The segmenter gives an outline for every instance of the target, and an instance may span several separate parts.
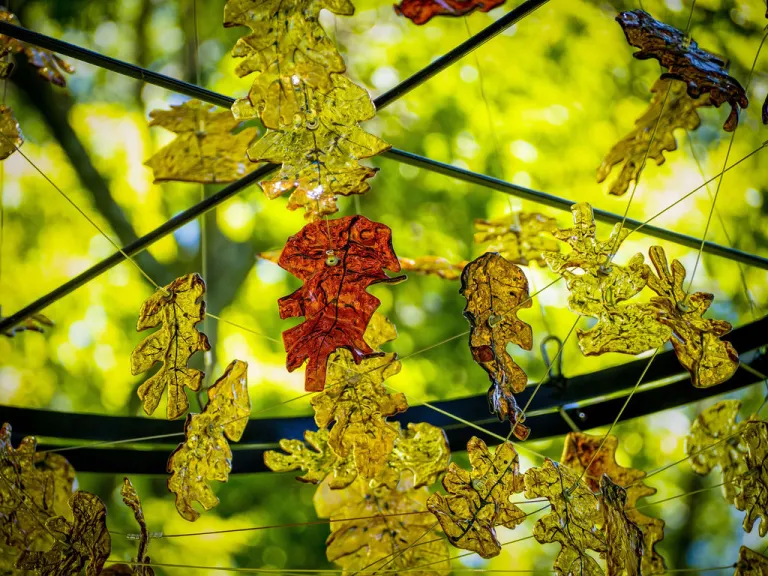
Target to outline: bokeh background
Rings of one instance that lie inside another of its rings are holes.
[[[629,197],[611,198],[594,177],[603,155],[630,129],[647,104],[659,67],[655,61],[636,61],[614,17],[618,10],[640,7],[636,1],[554,0],[384,111],[363,127],[399,148],[621,214]],[[75,61],[77,70],[64,90],[41,83],[27,66],[20,65],[9,82],[7,97],[24,130],[24,153],[120,244],[128,243],[199,200],[198,184],[154,184],[144,161],[174,136],[161,128],[148,128],[148,112],[184,101],[181,96]],[[136,390],[141,379],[130,375],[129,355],[143,336],[135,333],[136,312],[153,290],[129,263],[124,263],[45,310],[57,325],[47,333],[0,339],[0,404],[115,415],[143,415]],[[199,59],[196,55],[192,0],[13,0],[11,7],[25,26],[177,78],[195,82],[198,68],[203,86],[235,97],[245,94],[252,80],[236,78],[229,50],[246,30],[222,28],[223,0],[198,1]],[[3,234],[0,303],[6,316],[112,253],[114,248],[86,222],[24,158],[17,153],[3,163]],[[392,227],[396,252],[402,256],[436,255],[461,262],[483,251],[472,243],[473,219],[501,216],[512,208],[555,215],[561,226],[569,225],[570,215],[384,159],[373,159],[380,169],[367,196],[340,200],[341,216],[358,212]],[[276,339],[289,324],[279,319],[275,300],[297,288],[298,282],[274,264],[256,259],[256,252],[277,249],[304,224],[302,214],[285,210],[285,198],[269,202],[255,185],[207,215],[209,261],[207,302],[210,312]],[[420,28],[397,16],[386,0],[358,0],[352,18],[323,13],[321,21],[347,61],[349,76],[377,96],[505,13],[515,3],[466,18],[437,18]],[[314,488],[278,474],[234,475],[227,484],[213,486],[222,503],[191,526],[177,514],[163,477],[134,477],[152,532],[173,533],[312,521]],[[149,553],[156,562],[245,567],[330,569],[324,553],[327,524],[200,537],[152,540]],[[661,504],[650,511],[668,523],[661,549],[670,568],[719,566],[735,561],[740,543],[762,550],[757,533],[743,534],[740,514],[714,489]],[[380,311],[396,323],[400,337],[388,347],[404,357],[467,330],[458,283],[412,275],[407,283],[370,289],[383,302]],[[679,148],[662,167],[647,166],[628,216],[646,219],[721,170],[730,136],[721,129],[728,107],[701,110],[702,125],[689,140],[678,132]],[[725,175],[708,239],[768,257],[765,198],[768,182],[764,151]],[[287,373],[281,345],[211,319],[206,328],[213,345],[214,376],[235,357],[247,361],[254,412],[303,393],[303,372]],[[764,0],[697,0],[690,30],[700,45],[731,60],[731,73],[744,84],[766,25]],[[407,393],[410,403],[482,394],[488,385],[485,373],[473,362],[463,337],[407,359],[391,384]],[[697,413],[714,400],[620,424],[620,463],[648,471],[683,456],[683,439]],[[742,272],[758,305],[767,304],[766,272],[704,255],[693,287],[716,294],[711,314],[740,326],[754,318],[739,277]],[[566,287],[558,282],[519,315],[534,327],[534,351],[513,353],[534,382],[546,371],[537,344],[550,333],[564,338],[576,318],[566,307]],[[137,262],[161,285],[201,267],[201,224],[195,221],[151,247]],[[768,89],[768,56],[760,58],[730,157],[733,162],[761,145],[768,132],[759,120],[759,108]],[[505,548],[496,559],[463,558],[455,567],[548,570],[557,547],[529,540]],[[136,530],[118,494],[122,476],[78,474],[79,486],[98,494],[108,503],[110,527],[123,533]],[[702,236],[712,198],[704,189],[658,219],[656,224],[697,237]],[[686,462],[652,478],[658,499],[716,484],[720,477],[699,478]],[[565,375],[585,374],[628,359],[619,355],[584,358],[573,340],[564,347]],[[643,0],[644,8],[670,24],[685,28],[691,0]],[[634,233],[616,257],[620,262],[658,242]],[[744,418],[761,403],[764,390],[758,386],[729,395],[744,399]],[[269,416],[311,414],[307,398],[270,411]],[[663,242],[668,254],[693,269],[696,252]],[[535,266],[525,269],[534,287],[542,288],[555,276]],[[534,443],[534,448],[557,459],[563,445],[562,438]],[[136,543],[114,537],[114,557],[129,558]],[[512,532],[501,529],[502,542],[530,534],[532,520]],[[460,447],[453,447],[455,461],[464,462]],[[540,464],[523,456],[524,467]]]

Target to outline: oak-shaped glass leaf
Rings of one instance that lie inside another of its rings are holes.
[[[664,152],[677,150],[677,142],[674,133],[675,129],[696,130],[701,122],[697,108],[710,106],[709,96],[705,94],[695,99],[689,96],[684,82],[668,78],[662,78],[657,80],[651,90],[653,96],[650,104],[643,114],[636,120],[634,129],[615,144],[605,157],[597,171],[597,181],[601,183],[606,180],[614,166],[621,164],[621,171],[609,188],[609,194],[620,196],[624,195],[632,182],[638,182],[645,160],[654,160],[657,165],[662,165],[666,160]],[[649,149],[652,134],[654,138]]]
[[[34,570],[41,576],[78,576],[85,567],[85,576],[96,576],[101,573],[104,564],[111,552],[111,539],[106,524],[106,509],[103,502],[93,494],[79,490],[71,496],[69,503],[73,517],[72,522],[61,515],[46,519],[45,526],[55,541],[49,551],[23,551],[17,560],[16,567],[25,570]]]
[[[405,481],[410,485],[416,488],[434,484],[448,467],[450,459],[450,450],[445,432],[441,429],[430,424],[424,422],[420,423],[409,423],[406,429],[400,431],[399,423],[394,424],[398,430],[399,434],[394,443],[393,449],[387,462],[387,468],[374,480],[373,484],[388,484],[393,487]]]
[[[620,12],[616,18],[623,30],[629,45],[640,49],[633,56],[640,60],[655,58],[667,71],[661,77],[684,81],[687,85],[688,95],[695,99],[704,94],[708,94],[712,105],[718,107],[727,102],[732,109],[724,125],[725,131],[732,132],[738,124],[739,109],[748,107],[748,99],[744,89],[739,82],[728,74],[729,62],[703,49],[682,31],[658,21],[642,10]]]
[[[615,459],[618,446],[618,439],[615,435],[600,436],[571,431],[566,436],[560,463],[576,473],[583,476],[582,481],[596,494],[601,488],[601,477],[606,476],[615,484],[625,488],[626,498],[624,509],[629,520],[641,530],[643,542],[642,573],[648,575],[661,574],[667,570],[664,559],[654,547],[664,536],[664,520],[647,516],[637,508],[639,499],[656,494],[657,490],[648,486],[642,481],[646,475],[644,471],[620,466]]]
[[[11,108],[4,105],[0,105],[0,160],[6,159],[18,149],[23,143],[23,138],[19,124]]]
[[[522,510],[510,502],[511,495],[524,491],[523,478],[519,469],[519,458],[512,444],[508,442],[500,445],[492,455],[485,443],[477,437],[472,437],[466,446],[472,469],[470,473],[451,462],[442,481],[443,486],[448,494],[433,493],[427,501],[427,507],[437,518],[448,539],[454,546],[475,552],[484,558],[492,558],[502,550],[495,531],[496,526],[514,528],[526,518]]]
[[[207,481],[227,482],[232,466],[232,452],[227,441],[239,441],[246,427],[251,410],[247,384],[247,363],[236,359],[228,365],[222,375],[207,391],[208,401],[201,414],[188,414],[184,427],[186,440],[178,446],[170,456],[167,465],[167,471],[171,474],[167,482],[168,490],[176,495],[176,506],[180,515],[189,521],[194,521],[201,515],[191,506],[196,500],[208,511],[219,503]]]
[[[256,165],[248,160],[247,148],[258,135],[258,128],[247,127],[235,133],[240,121],[234,118],[230,110],[218,110],[215,106],[195,100],[189,100],[180,105],[172,105],[170,110],[154,110],[150,112],[150,126],[160,126],[176,134],[176,138],[153,155],[145,164],[153,170],[155,182],[171,181],[196,182],[207,184],[233,182],[255,169]]]
[[[328,221],[308,224],[298,233],[288,239],[278,262],[280,266],[304,282],[302,287],[278,301],[281,319],[304,316],[306,321],[282,333],[287,355],[286,365],[289,371],[295,370],[308,360],[305,378],[305,390],[320,391],[325,387],[327,358],[337,349],[346,348],[351,354],[353,360],[357,365],[366,357],[383,355],[364,342],[364,332],[380,301],[366,291],[369,286],[380,283],[397,283],[404,280],[404,276],[389,278],[383,270],[400,271],[400,266],[392,246],[391,230],[386,226],[358,215]]]
[[[746,460],[747,472],[736,480],[737,492],[734,501],[737,510],[746,511],[742,529],[750,533],[756,520],[760,519],[758,531],[761,538],[768,534],[768,423],[759,421],[750,421],[749,425],[745,427],[742,438],[747,449]]]
[[[313,221],[338,211],[335,198],[340,195],[364,194],[371,188],[367,180],[375,175],[377,169],[361,165],[358,160],[376,155],[388,149],[390,145],[359,127],[357,123],[373,118],[375,109],[368,93],[344,76],[333,74],[330,90],[323,92],[304,86],[301,106],[291,123],[277,129],[271,129],[247,150],[251,161],[283,164],[279,174],[275,179],[261,181],[260,185],[268,198],[273,199],[291,191],[287,207],[292,210],[304,207],[306,219]]]
[[[577,473],[547,458],[541,468],[529,468],[525,474],[525,498],[547,498],[550,503],[551,512],[536,522],[533,532],[535,539],[541,544],[557,542],[562,546],[554,564],[554,571],[561,576],[575,574],[586,576],[602,576],[603,572],[594,558],[587,553],[588,548],[603,555],[607,551],[603,533],[598,529],[603,523],[603,517],[596,497],[585,483],[581,482]]]
[[[134,561],[141,564],[149,563],[151,559],[147,555],[147,551],[149,543],[149,535],[140,499],[130,480],[126,476],[120,491],[124,504],[130,508],[138,525],[140,530],[137,556]],[[154,570],[149,566],[143,566],[124,564],[120,563],[111,565],[101,572],[102,576],[111,575],[154,576]]]
[[[487,248],[487,252],[497,252],[510,262],[520,265],[528,265],[534,262],[541,266],[546,265],[541,252],[557,252],[561,249],[559,243],[550,236],[557,228],[555,219],[539,213],[529,213],[516,211],[494,220],[475,219],[474,224],[474,240],[476,244],[483,244],[490,243]]]
[[[744,546],[740,546],[739,555],[736,565],[734,576],[768,576],[768,559],[763,555]]]
[[[410,272],[421,275],[434,276],[447,280],[455,280],[459,279],[464,268],[468,262],[453,263],[445,258],[434,256],[424,256],[413,259],[402,257],[398,258],[403,272]]]
[[[659,347],[669,339],[671,332],[668,327],[658,322],[647,304],[629,303],[625,302],[640,293],[647,283],[650,271],[641,254],[635,254],[625,266],[608,261],[629,233],[627,228],[617,223],[608,240],[598,240],[592,207],[587,203],[578,203],[571,207],[575,227],[556,230],[553,235],[572,246],[572,251],[567,254],[545,252],[544,257],[551,270],[565,278],[569,292],[568,305],[571,310],[580,314],[597,318],[598,322],[589,330],[576,329],[581,350],[586,355],[598,355],[609,352],[636,354]]]
[[[466,298],[467,304],[463,312],[471,327],[469,343],[473,358],[488,373],[491,384],[488,393],[489,410],[503,420],[509,420],[516,436],[521,440],[527,438],[530,431],[523,423],[525,415],[518,406],[513,393],[523,392],[527,384],[527,375],[516,363],[506,349],[508,344],[513,343],[526,350],[531,350],[533,341],[531,327],[517,317],[517,310],[531,307],[527,278],[520,268],[505,259],[498,253],[486,253],[468,264],[462,272],[460,293]]]
[[[651,304],[656,312],[659,322],[671,328],[675,336],[671,339],[674,350],[680,362],[690,374],[693,385],[699,388],[707,388],[725,382],[734,374],[740,364],[738,354],[730,342],[722,341],[720,337],[730,332],[732,327],[727,321],[703,318],[703,314],[707,311],[714,299],[713,294],[698,292],[688,295],[683,285],[686,274],[684,266],[677,260],[673,260],[670,269],[663,248],[659,246],[652,246],[649,250],[649,257],[659,277],[651,274],[648,279],[648,285],[658,296],[651,299]]]
[[[6,337],[13,337],[18,333],[29,331],[33,332],[44,333],[46,328],[52,327],[55,324],[43,314],[34,314],[32,315],[3,333]],[[4,317],[0,314],[0,320]]]
[[[640,528],[628,517],[627,509],[627,491],[621,486],[614,482],[605,474],[600,481],[600,494],[599,503],[603,516],[603,527],[606,543],[606,572],[608,576],[639,576],[643,573],[641,565],[644,554],[644,536]]]
[[[161,400],[164,390],[168,387],[167,419],[175,419],[187,411],[189,404],[184,387],[198,392],[205,376],[202,371],[186,366],[190,358],[195,352],[211,350],[206,334],[198,331],[195,326],[205,318],[205,283],[199,275],[193,273],[179,278],[156,292],[142,304],[137,325],[137,332],[160,326],[159,330],[148,336],[133,350],[131,357],[131,371],[134,376],[147,371],[157,363],[163,363],[162,367],[139,387],[138,396],[143,402],[144,412],[152,415]]]
[[[416,25],[423,25],[435,16],[451,16],[455,17],[467,15],[475,11],[487,12],[499,5],[504,4],[505,0],[404,0],[394,6],[396,13],[409,19]]]

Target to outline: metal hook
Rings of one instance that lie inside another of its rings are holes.
[[[563,343],[561,339],[555,335],[549,335],[543,339],[540,345],[541,354],[545,364],[549,369],[549,379],[554,382],[563,380],[563,373],[562,368],[563,360],[562,355]],[[554,363],[550,359],[547,349],[547,345],[551,342],[557,342],[557,347]]]

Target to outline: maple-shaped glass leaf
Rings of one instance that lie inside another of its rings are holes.
[[[495,530],[496,525],[512,529],[524,520],[525,515],[520,508],[510,502],[511,495],[521,492],[524,487],[519,468],[519,458],[512,444],[508,442],[500,445],[492,455],[485,443],[477,437],[472,437],[466,446],[472,470],[468,472],[452,462],[442,481],[447,494],[433,493],[427,501],[427,507],[436,516],[448,539],[454,546],[475,552],[484,558],[490,558],[500,554],[501,548]]]
[[[657,320],[648,304],[626,303],[646,286],[651,269],[645,264],[642,254],[635,254],[625,266],[609,261],[610,256],[616,252],[630,231],[617,223],[607,241],[596,238],[596,227],[592,207],[587,203],[578,203],[571,207],[574,227],[556,230],[553,235],[572,246],[572,251],[567,254],[545,252],[544,257],[550,269],[565,279],[569,292],[568,305],[572,311],[599,320],[590,330],[576,330],[580,348],[585,355],[598,355],[609,352],[636,354],[659,347],[670,338],[671,330]]]
[[[559,575],[603,576],[603,572],[594,558],[586,552],[592,550],[602,555],[607,551],[604,536],[600,528],[603,524],[603,518],[597,498],[585,483],[581,482],[578,474],[566,467],[547,458],[541,468],[529,468],[525,474],[525,498],[545,498],[549,500],[551,512],[536,522],[533,532],[535,539],[540,543],[558,543],[562,546],[554,564],[554,570]]]
[[[675,336],[671,341],[679,361],[690,374],[693,385],[699,388],[706,388],[725,382],[734,374],[740,364],[738,354],[730,342],[722,341],[720,337],[730,332],[732,327],[727,321],[703,318],[703,314],[708,310],[714,298],[713,294],[698,292],[689,295],[683,287],[686,274],[684,266],[677,260],[673,260],[670,270],[663,248],[653,245],[649,250],[649,256],[659,277],[651,274],[648,279],[648,285],[659,297],[651,298],[651,303],[660,322],[671,328]]]
[[[643,548],[642,563],[642,573],[648,575],[665,573],[666,567],[664,559],[654,547],[664,536],[664,520],[647,516],[637,508],[639,499],[656,494],[657,490],[648,486],[642,481],[646,475],[644,471],[621,466],[616,462],[616,452],[618,448],[618,439],[615,435],[600,436],[587,434],[580,432],[570,432],[566,436],[560,463],[582,477],[582,481],[595,493],[602,490],[601,484],[603,476],[609,478],[611,482],[625,488],[625,501],[624,510],[629,520],[642,531]]]
[[[599,505],[603,514],[606,549],[605,555],[607,568],[606,573],[610,576],[616,575],[629,576],[640,576],[642,572],[641,564],[644,554],[644,545],[643,532],[628,516],[627,509],[627,491],[621,486],[614,482],[605,474],[600,481],[600,492]]]
[[[735,576],[768,576],[768,559],[763,555],[742,545],[739,550],[739,554],[734,575]]]
[[[93,494],[79,490],[71,496],[69,503],[73,518],[72,522],[63,516],[56,516],[46,520],[45,525],[54,540],[52,547],[46,552],[24,550],[17,560],[16,567],[25,570],[34,570],[41,576],[78,576],[85,567],[85,576],[96,576],[101,573],[104,564],[111,552],[111,539],[106,524],[106,509],[103,502]]]
[[[207,481],[227,482],[232,466],[232,452],[227,441],[239,441],[247,424],[251,409],[247,383],[247,363],[236,359],[228,365],[222,375],[207,391],[208,401],[202,413],[188,415],[184,427],[186,440],[178,446],[170,456],[167,465],[167,471],[172,474],[167,480],[168,490],[176,495],[176,506],[180,515],[189,521],[194,521],[201,515],[192,506],[192,502],[199,502],[206,511],[219,503]]]
[[[358,160],[376,155],[390,148],[389,144],[360,128],[357,123],[374,118],[375,109],[368,92],[343,76],[333,74],[331,87],[326,93],[304,86],[301,106],[291,123],[278,129],[271,129],[247,150],[251,161],[283,164],[279,173],[275,179],[261,181],[260,185],[268,198],[273,199],[291,192],[287,207],[292,210],[304,207],[306,219],[313,221],[338,211],[335,197],[366,193],[371,188],[367,180],[375,175],[377,169],[361,165]]]
[[[308,224],[298,233],[288,239],[279,260],[280,266],[304,282],[302,287],[278,301],[280,315],[283,319],[304,316],[306,321],[282,333],[287,355],[286,365],[289,371],[295,370],[308,360],[305,378],[305,390],[320,391],[325,387],[327,358],[340,347],[348,350],[355,364],[359,364],[365,357],[382,356],[364,341],[365,330],[380,301],[365,290],[373,284],[402,282],[405,276],[389,278],[384,270],[399,271],[400,266],[392,246],[391,230],[386,226],[359,215]]]
[[[505,0],[404,0],[394,6],[396,13],[409,19],[416,25],[423,25],[435,16],[451,16],[455,17],[467,15],[475,11],[487,12],[499,5],[504,4]]]
[[[410,272],[421,275],[434,276],[447,280],[455,280],[459,279],[464,268],[468,262],[453,263],[445,258],[433,256],[425,256],[412,259],[402,257],[398,258],[403,272]]]
[[[768,422],[751,421],[744,429],[742,439],[747,449],[745,460],[747,471],[736,480],[737,491],[734,501],[737,510],[746,511],[742,529],[750,533],[756,520],[760,519],[758,531],[761,538],[768,534]]]
[[[120,492],[124,504],[130,508],[138,525],[140,530],[137,556],[134,561],[141,564],[150,563],[150,559],[147,555],[147,551],[149,543],[149,536],[140,499],[129,478],[124,478],[123,485]],[[154,570],[148,566],[134,566],[127,564],[113,564],[101,572],[102,576],[111,575],[154,576]]]
[[[675,129],[696,130],[701,122],[697,108],[711,106],[707,93],[695,99],[689,96],[684,82],[667,78],[662,78],[657,80],[651,90],[653,97],[646,111],[635,121],[635,128],[614,145],[603,160],[597,171],[597,181],[601,183],[606,180],[614,166],[621,164],[621,171],[609,188],[609,194],[620,196],[627,192],[631,183],[639,181],[645,158],[655,161],[657,165],[662,165],[666,159],[663,153],[677,149],[677,142],[674,133]],[[654,137],[649,149],[652,133]]]
[[[167,418],[174,419],[186,412],[189,406],[185,388],[198,392],[205,376],[202,371],[186,366],[190,358],[195,352],[211,350],[206,334],[198,331],[195,326],[205,318],[205,283],[199,275],[193,273],[179,278],[155,293],[142,304],[137,325],[137,332],[160,326],[159,330],[148,336],[133,350],[131,357],[131,371],[134,376],[147,371],[157,363],[162,363],[162,367],[139,387],[138,394],[143,403],[144,411],[151,415],[160,403],[164,390],[168,387]]]
[[[6,159],[18,149],[23,143],[23,138],[19,124],[11,108],[4,105],[0,105],[0,160]]]
[[[208,184],[233,182],[258,167],[247,158],[247,148],[258,135],[258,128],[247,127],[235,133],[241,121],[234,118],[230,110],[218,110],[215,106],[195,100],[190,100],[180,105],[172,106],[170,110],[154,110],[150,112],[150,126],[160,126],[176,134],[176,138],[153,155],[145,164],[153,170],[155,182],[171,181],[196,182]]]
[[[516,363],[506,348],[511,342],[526,350],[531,350],[533,341],[531,326],[518,318],[517,313],[520,308],[529,308],[531,304],[526,276],[520,268],[506,260],[497,253],[486,253],[467,265],[462,273],[460,293],[467,299],[464,315],[471,327],[469,344],[474,360],[488,373],[491,384],[488,393],[489,410],[503,420],[509,420],[516,436],[520,439],[526,439],[530,431],[523,423],[525,416],[515,400],[514,393],[522,392],[527,384],[527,375]]]
[[[557,227],[555,219],[538,213],[529,213],[516,211],[494,220],[475,219],[474,224],[474,242],[479,245],[488,243],[487,252],[499,252],[504,258],[516,264],[523,265],[528,265],[534,262],[541,266],[546,265],[542,253],[547,251],[552,252],[557,252],[561,249],[559,243],[551,237]]]
[[[687,85],[687,93],[694,99],[704,94],[708,94],[712,105],[719,107],[726,102],[732,109],[723,127],[728,132],[733,132],[738,124],[739,109],[748,107],[748,99],[744,89],[739,82],[728,74],[729,62],[703,49],[682,31],[658,21],[642,10],[620,12],[616,18],[623,30],[629,45],[640,49],[633,56],[638,59],[643,60],[654,58],[667,70],[661,77],[684,81]]]

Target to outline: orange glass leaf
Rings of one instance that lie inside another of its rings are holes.
[[[560,463],[579,475],[583,475],[582,481],[594,492],[602,491],[601,483],[604,476],[617,486],[624,487],[625,493],[625,504],[623,508],[629,521],[642,531],[643,554],[642,559],[642,573],[648,575],[665,573],[666,569],[665,561],[654,546],[664,538],[664,520],[650,517],[642,513],[637,507],[640,499],[655,494],[657,490],[643,483],[646,473],[636,469],[620,466],[616,461],[616,453],[618,446],[617,436],[608,435],[603,443],[603,436],[591,435],[579,432],[567,433]],[[620,495],[614,490],[613,506]],[[589,469],[584,473],[588,465]]]
[[[677,149],[677,142],[674,133],[675,129],[696,130],[701,122],[697,108],[711,106],[707,93],[696,99],[689,96],[684,82],[668,78],[662,78],[657,80],[651,90],[653,96],[648,108],[635,122],[635,128],[620,140],[608,153],[597,171],[597,183],[605,181],[614,166],[621,164],[621,171],[609,187],[609,194],[621,196],[627,192],[631,183],[639,181],[643,164],[646,159],[655,161],[657,165],[662,165],[666,159],[663,153]],[[652,134],[655,136],[649,149]]]
[[[0,160],[6,159],[18,149],[23,143],[23,138],[19,124],[11,108],[4,105],[0,105]]]
[[[468,262],[452,263],[445,258],[434,256],[424,256],[413,259],[401,257],[399,259],[401,269],[405,272],[410,272],[421,275],[430,275],[439,277],[446,280],[455,280],[459,279],[464,268]]]
[[[120,492],[124,503],[132,510],[134,517],[140,529],[138,551],[137,556],[134,561],[140,563],[150,563],[150,559],[147,555],[147,550],[149,543],[149,536],[140,499],[136,491],[131,482],[128,478],[124,478],[123,485]],[[154,570],[148,566],[134,566],[126,564],[112,564],[101,572],[102,576],[109,575],[115,576],[120,575],[145,576],[154,576]]]
[[[90,493],[78,490],[71,497],[69,501],[73,517],[73,522],[62,516],[50,517],[44,524],[54,540],[51,549],[45,552],[35,551],[24,551],[17,560],[16,567],[25,570],[34,570],[41,576],[78,576],[85,567],[85,576],[96,576],[101,573],[104,564],[111,552],[111,540],[106,524],[106,509],[103,502],[96,496]]]
[[[745,546],[740,546],[739,555],[734,576],[768,576],[768,558],[757,552],[750,549]]]
[[[442,482],[447,494],[433,493],[427,501],[427,507],[436,516],[448,539],[454,546],[475,552],[484,558],[490,558],[498,555],[502,549],[494,530],[497,525],[512,529],[522,522],[525,516],[521,509],[510,503],[510,496],[523,491],[523,478],[519,469],[519,458],[512,444],[508,442],[500,445],[492,455],[485,443],[477,437],[472,437],[466,446],[472,470],[468,472],[452,462]]]
[[[247,383],[247,363],[235,359],[225,370],[221,377],[207,390],[208,401],[202,413],[188,415],[185,424],[186,441],[178,446],[170,456],[167,465],[167,471],[172,474],[167,480],[168,490],[176,495],[176,506],[180,515],[189,521],[194,521],[201,515],[191,506],[196,500],[208,511],[220,502],[207,483],[213,480],[226,483],[232,467],[232,453],[227,440],[234,441],[240,440],[247,424],[251,409]]]
[[[150,126],[160,126],[176,134],[176,138],[144,163],[153,170],[155,183],[166,181],[196,182],[209,184],[233,182],[257,168],[247,157],[247,148],[258,135],[258,128],[249,127],[235,133],[240,121],[234,118],[230,110],[218,110],[215,106],[195,100],[189,100],[180,105],[172,106],[170,110],[154,110],[150,112]]]
[[[579,481],[579,474],[547,458],[541,468],[529,468],[525,474],[525,498],[546,498],[550,501],[551,512],[536,522],[533,532],[535,539],[541,544],[557,542],[562,546],[554,564],[554,570],[560,576],[569,576],[573,574],[584,576],[603,576],[603,572],[594,558],[586,552],[592,550],[604,556],[607,550],[604,534],[600,529],[604,520],[597,498],[584,482]]]
[[[45,333],[45,328],[51,327],[55,324],[43,314],[34,314],[2,334],[8,337],[13,337],[18,333],[28,331],[41,333]],[[0,319],[3,319],[2,315],[0,315]]]
[[[504,4],[505,0],[402,0],[400,4],[394,6],[396,13],[409,19],[415,24],[422,25],[429,21],[433,16],[460,16],[467,15],[475,11],[487,12],[499,5]]]
[[[491,243],[487,248],[487,252],[497,252],[510,262],[521,265],[528,265],[534,262],[541,266],[546,265],[542,253],[547,251],[552,252],[559,252],[560,244],[550,236],[557,228],[555,219],[538,213],[514,212],[495,220],[476,219],[474,223],[475,230],[474,239],[476,244]]]
[[[677,260],[672,260],[671,271],[664,251],[660,246],[652,246],[649,250],[649,256],[659,277],[651,274],[648,279],[648,286],[660,296],[652,298],[651,303],[656,313],[659,322],[671,328],[675,336],[671,340],[676,354],[682,365],[689,371],[693,385],[699,388],[707,388],[725,382],[734,374],[740,364],[738,354],[730,342],[722,341],[720,337],[730,332],[732,327],[727,321],[703,318],[703,314],[707,311],[714,299],[712,294],[698,292],[688,295],[683,285],[686,274],[684,266]]]
[[[304,387],[308,391],[321,391],[325,387],[327,358],[337,349],[344,348],[349,351],[356,365],[368,356],[381,356],[363,340],[364,332],[380,301],[366,291],[369,286],[380,283],[397,283],[405,280],[404,276],[389,278],[383,270],[400,271],[400,266],[392,246],[391,230],[386,226],[358,215],[306,225],[299,233],[289,238],[278,261],[280,266],[304,282],[302,287],[278,301],[281,319],[305,316],[306,321],[282,333],[287,355],[287,367],[289,371],[295,370],[308,360]]]
[[[187,366],[190,357],[197,352],[211,350],[207,336],[194,327],[205,318],[205,303],[203,299],[205,284],[200,276],[193,273],[179,278],[147,299],[142,306],[137,324],[137,332],[160,326],[159,330],[148,336],[133,350],[131,357],[131,371],[134,376],[147,371],[159,362],[163,366],[139,387],[138,396],[143,402],[144,411],[151,415],[160,403],[164,390],[168,387],[167,419],[175,419],[187,411],[189,404],[184,388],[199,391],[204,377],[204,372]]]
[[[758,531],[761,538],[768,534],[768,423],[764,422],[751,421],[749,426],[745,427],[742,438],[747,450],[745,462],[748,470],[736,480],[736,496],[734,500],[735,507],[741,511],[747,511],[743,523],[743,529],[750,533],[756,520],[760,519]]]
[[[565,278],[570,293],[568,301],[569,308],[576,313],[596,318],[598,323],[587,331],[576,329],[581,351],[586,355],[598,355],[608,352],[636,354],[659,347],[670,338],[671,330],[658,321],[647,304],[626,303],[630,299],[640,293],[648,281],[650,269],[644,262],[642,254],[635,254],[625,267],[612,262],[607,266],[610,255],[618,250],[621,243],[629,233],[628,229],[616,224],[608,240],[598,240],[592,207],[587,203],[578,203],[571,207],[574,227],[555,231],[555,236],[573,247],[569,254],[546,252],[544,257],[551,270]]]
[[[725,131],[732,132],[738,124],[739,109],[748,107],[748,99],[744,89],[739,82],[728,74],[728,61],[702,49],[682,31],[658,21],[642,10],[620,12],[616,18],[623,30],[629,45],[640,49],[633,56],[639,60],[656,59],[667,71],[661,77],[684,81],[687,85],[687,93],[694,99],[704,94],[709,94],[711,104],[718,107],[727,102],[732,107],[724,126]]]
[[[523,423],[525,416],[515,400],[514,393],[522,392],[527,384],[527,375],[515,362],[506,349],[508,344],[513,343],[528,351],[533,343],[531,326],[516,317],[519,308],[529,308],[531,304],[528,288],[528,282],[522,270],[496,253],[486,253],[467,265],[462,274],[462,284],[460,292],[468,301],[463,314],[470,324],[470,348],[474,359],[488,374],[492,384],[488,392],[489,410],[498,416],[500,420],[509,420],[518,439],[526,439],[530,431]]]

